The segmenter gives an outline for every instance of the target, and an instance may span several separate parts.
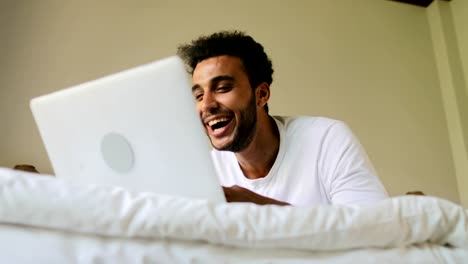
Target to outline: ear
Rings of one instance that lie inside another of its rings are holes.
[[[257,106],[261,107],[263,108],[268,102],[270,95],[270,88],[269,86],[265,81],[258,86],[257,87],[255,91]]]

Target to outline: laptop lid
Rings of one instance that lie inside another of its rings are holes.
[[[66,89],[32,99],[30,105],[35,120],[56,176],[78,184],[95,184],[113,186],[120,186],[133,191],[147,191],[164,194],[211,200],[217,202],[225,201],[224,195],[215,173],[210,154],[210,148],[200,120],[195,110],[195,103],[191,91],[190,82],[181,59],[174,56]]]

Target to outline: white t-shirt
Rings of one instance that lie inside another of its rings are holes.
[[[387,194],[365,152],[361,145],[348,127],[342,122],[320,117],[274,117],[280,134],[280,143],[278,155],[268,175],[262,178],[252,180],[245,177],[233,152],[212,150],[212,158],[222,186],[238,185],[261,195],[298,206],[308,206],[322,204],[347,204],[371,202],[387,198]]]

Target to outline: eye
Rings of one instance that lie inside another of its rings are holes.
[[[197,101],[201,101],[203,97],[203,93],[194,93],[195,100]]]
[[[231,88],[233,87],[229,86],[223,85],[225,86],[221,86],[217,88],[216,89],[217,92],[221,92],[222,93],[227,92],[233,89]]]

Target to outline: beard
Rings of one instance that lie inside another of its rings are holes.
[[[234,136],[232,142],[221,148],[217,148],[212,142],[210,137],[211,144],[216,150],[224,151],[239,152],[243,150],[252,142],[257,126],[256,101],[255,97],[252,93],[251,99],[247,106],[240,110],[239,119],[236,130],[234,132]]]

